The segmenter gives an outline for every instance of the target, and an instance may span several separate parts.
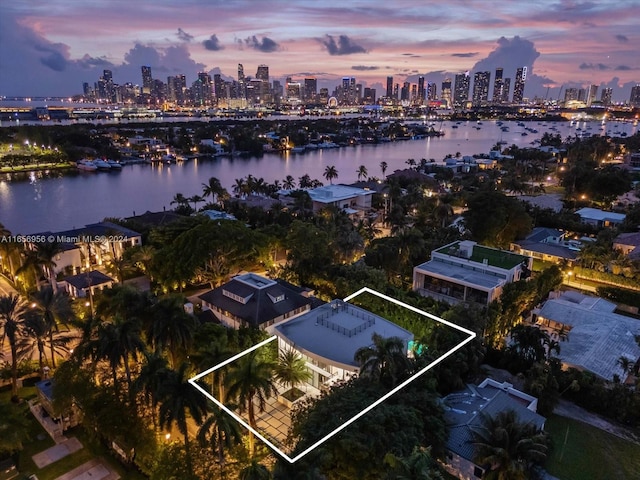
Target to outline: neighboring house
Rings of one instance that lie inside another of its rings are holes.
[[[618,213],[605,211],[599,209],[589,208],[583,208],[575,212],[575,213],[580,216],[582,223],[597,227],[608,227],[621,224],[627,215]]]
[[[485,471],[483,467],[474,463],[475,452],[473,430],[483,426],[483,414],[492,417],[503,411],[513,410],[520,422],[533,424],[541,431],[544,427],[546,419],[537,413],[537,399],[516,389],[507,382],[499,383],[491,379],[485,379],[479,386],[467,385],[465,389],[448,395],[442,400],[445,412],[444,417],[449,430],[449,435],[446,446],[445,469],[453,475],[462,480],[471,480],[483,478]]]
[[[224,149],[222,145],[218,142],[212,139],[201,139],[200,141],[200,145],[213,149],[215,154],[222,154],[224,153]]]
[[[60,427],[63,432],[80,424],[81,420],[81,413],[75,405],[68,411],[62,412],[57,411],[54,407],[53,400],[53,389],[54,379],[45,379],[35,384],[38,399],[42,407],[56,424]]]
[[[533,311],[533,321],[542,327],[556,334],[565,334],[568,340],[561,343],[559,357],[564,366],[589,371],[606,380],[613,380],[615,374],[624,380],[624,372],[618,363],[619,357],[624,356],[634,363],[640,358],[640,346],[636,343],[635,336],[640,334],[640,320],[614,313],[617,305],[598,297],[589,296],[576,292],[568,291],[560,294],[552,294],[541,308]]]
[[[625,255],[632,259],[640,259],[640,232],[634,232],[630,233],[623,233],[619,235],[615,238],[613,242],[613,246],[614,250],[619,250]]]
[[[313,302],[311,295],[312,291],[299,288],[281,280],[272,280],[253,273],[248,273],[235,277],[225,284],[198,296],[202,301],[203,310],[211,310],[223,325],[233,328],[250,327],[265,329],[280,322],[294,318],[310,310]]]
[[[402,339],[407,353],[413,337],[412,333],[381,317],[341,300],[335,300],[316,308],[295,319],[276,326],[273,331],[278,337],[280,351],[290,348],[295,349],[303,358],[312,377],[308,382],[317,389],[327,388],[333,382],[345,380],[359,371],[359,365],[354,359],[356,351],[360,348],[372,345],[372,335],[376,333],[385,338],[398,337]]]
[[[46,239],[52,238],[61,245],[63,250],[56,259],[56,272],[68,270],[76,274],[82,267],[88,268],[94,265],[101,265],[111,257],[120,258],[125,250],[129,247],[142,244],[142,238],[141,234],[125,227],[109,222],[100,222],[75,229],[57,232],[43,232],[32,235]],[[30,248],[35,248],[35,244],[26,244]]]
[[[518,241],[511,244],[511,250],[519,254],[532,257],[547,262],[558,264],[564,262],[571,264],[577,259],[580,248],[580,242],[573,240],[565,240],[565,233],[559,230],[541,227],[536,227],[524,240]]]
[[[322,209],[328,207],[333,206],[343,210],[349,215],[363,217],[371,208],[371,201],[374,193],[373,191],[342,185],[327,185],[325,186],[307,190],[313,204],[313,212],[316,213]]]
[[[431,260],[413,268],[413,289],[422,295],[445,301],[452,304],[463,303],[474,303],[486,305],[499,297],[505,284],[528,278],[532,267],[532,258],[503,250],[482,246],[472,241],[458,241],[432,251]]]
[[[112,287],[115,282],[114,279],[96,270],[85,272],[64,278],[61,282],[58,282],[58,286],[69,294],[72,298],[84,298],[90,293],[94,295],[103,289]]]
[[[206,210],[198,212],[199,215],[203,215],[207,216],[210,220],[238,220],[235,216],[226,212],[215,210]]]

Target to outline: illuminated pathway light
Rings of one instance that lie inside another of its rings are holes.
[[[242,418],[218,400],[196,382],[202,378],[249,353],[262,347],[277,339],[275,335],[228,359],[223,362],[200,373],[189,379],[190,383],[204,395],[256,436],[279,455],[290,463],[294,463],[321,445],[393,395],[464,346],[477,336],[474,332],[388,296],[366,287],[346,297],[342,300],[347,302],[364,293],[368,293],[400,306],[466,334],[467,338],[446,352],[441,356],[400,384],[334,430],[294,457],[291,457],[277,447],[263,435]]]

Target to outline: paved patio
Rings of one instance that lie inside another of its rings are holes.
[[[85,463],[65,474],[56,478],[55,480],[117,480],[121,478],[117,473],[113,472],[98,459],[94,459]]]
[[[32,456],[33,461],[39,469],[41,469],[48,465],[57,461],[83,448],[83,446],[77,438],[71,437],[39,453]]]

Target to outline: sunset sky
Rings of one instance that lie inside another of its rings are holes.
[[[190,85],[199,70],[236,78],[238,63],[243,63],[246,75],[254,76],[258,64],[269,64],[271,78],[317,76],[320,86],[333,87],[342,76],[355,76],[358,82],[379,88],[379,95],[388,75],[400,84],[407,79],[415,83],[419,73],[438,83],[447,75],[465,71],[492,70],[503,66],[506,77],[514,77],[517,66],[529,66],[529,77],[524,96],[543,95],[556,96],[560,86],[608,85],[614,88],[614,100],[628,100],[631,85],[640,82],[640,0],[595,1],[591,2],[552,0],[494,2],[482,0],[438,1],[384,1],[179,0],[17,0],[0,2],[0,96],[72,95],[81,92],[82,82],[96,82],[103,69],[112,69],[115,83],[141,83],[140,65],[151,65],[154,78],[165,80],[168,75],[185,74]]]

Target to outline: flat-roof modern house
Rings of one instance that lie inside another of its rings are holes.
[[[576,261],[580,248],[580,242],[575,240],[565,240],[565,233],[556,229],[537,227],[524,239],[511,244],[511,250],[519,254],[532,257],[547,262],[556,263],[567,262],[571,264]]]
[[[499,297],[505,284],[528,278],[532,267],[532,257],[480,245],[472,241],[456,241],[431,252],[431,260],[413,268],[413,290],[424,296],[427,296],[453,304],[462,303],[472,303],[487,305]]]
[[[295,319],[276,326],[273,331],[278,337],[280,351],[294,349],[303,357],[312,376],[309,383],[316,388],[322,389],[337,381],[345,380],[359,371],[359,366],[354,357],[357,349],[373,345],[372,337],[374,333],[386,338],[397,337],[403,340],[407,353],[413,337],[412,333],[385,319],[361,308],[340,300],[335,300],[316,308]]]
[[[68,293],[72,298],[85,298],[89,293],[93,295],[106,288],[112,287],[115,282],[115,280],[109,276],[97,270],[93,270],[86,272],[66,277],[57,285]]]
[[[583,223],[597,227],[608,227],[622,223],[627,215],[618,213],[605,211],[593,208],[583,208],[576,211],[575,213],[580,216],[582,223]]]
[[[344,211],[349,215],[361,217],[371,209],[371,202],[374,191],[362,189],[343,185],[327,185],[325,186],[307,190],[313,204],[313,212],[315,213],[322,209],[330,206],[334,206]]]
[[[251,327],[266,329],[280,322],[294,318],[310,310],[313,302],[310,291],[295,286],[281,280],[274,280],[252,273],[247,273],[235,277],[225,284],[199,296],[203,303],[203,310],[211,310],[222,324],[230,328]]]
[[[465,480],[474,480],[484,477],[486,466],[474,464],[475,449],[473,431],[482,427],[484,416],[493,417],[503,411],[514,410],[519,422],[533,424],[539,430],[543,430],[546,421],[545,417],[537,414],[537,399],[514,388],[507,382],[499,383],[491,379],[485,379],[479,386],[468,384],[465,389],[448,395],[442,401],[445,412],[444,417],[449,430],[449,435],[446,446],[445,469],[457,478]]]
[[[635,340],[635,336],[640,335],[640,320],[615,313],[617,305],[598,297],[589,296],[573,291],[554,294],[540,309],[533,311],[533,319],[537,324],[553,333],[563,332],[567,337],[567,341],[561,342],[560,352],[557,356],[565,366],[589,371],[602,378],[611,381],[617,374],[624,382],[625,373],[617,361],[623,356],[635,364],[640,358],[640,347]]]

